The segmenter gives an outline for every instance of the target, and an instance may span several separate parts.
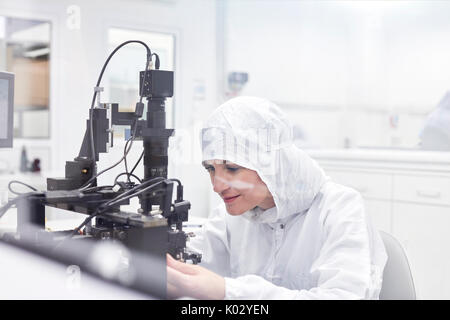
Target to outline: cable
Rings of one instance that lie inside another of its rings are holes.
[[[143,89],[145,85],[146,81],[147,71],[149,67],[151,60],[151,56],[154,55],[156,56],[156,65],[158,70],[159,68],[159,57],[155,52],[154,54],[150,54],[150,59],[147,59],[146,67],[145,68],[142,83],[140,86],[140,99],[139,103],[142,103],[143,95]],[[138,161],[133,168],[129,174],[128,173],[127,163],[126,159],[126,155],[124,155],[125,171],[126,169],[127,174],[127,178],[130,183],[130,176],[134,171],[141,159],[144,154],[144,151],[143,151]],[[126,149],[126,144],[125,147]]]
[[[30,195],[43,195],[44,193],[38,191],[35,191],[27,193],[22,193],[20,194],[16,197],[10,200],[2,207],[0,207],[0,218],[12,207],[17,204],[18,201]]]
[[[155,69],[159,70],[160,66],[160,61],[159,56],[155,53],[154,53],[151,55],[156,57],[155,62]]]
[[[119,177],[125,175],[127,175],[129,177],[131,176],[132,177],[139,181],[139,183],[142,183],[142,180],[140,178],[133,174],[124,172],[125,173],[122,173],[117,176],[116,177],[114,181],[114,185],[116,185]],[[129,182],[131,182],[130,180]]]
[[[179,179],[171,178],[167,180],[178,182],[177,183],[178,185],[182,185],[180,180]]]
[[[143,89],[145,85],[145,83],[147,72],[148,69],[151,61],[152,61],[151,58],[152,54],[150,52],[150,56],[147,56],[147,61],[146,66],[144,70],[144,74],[143,78],[142,85],[140,85],[140,103],[142,103],[143,95]],[[159,58],[158,56],[158,60],[159,62]]]
[[[155,54],[156,60],[155,65],[156,69],[159,69],[160,62],[159,61],[159,56],[155,53],[154,53],[150,55],[150,59],[147,59],[147,61],[142,82],[142,85],[140,85],[140,101],[138,102],[142,103],[143,95],[143,88],[144,88],[148,69],[151,61],[151,56]],[[134,171],[144,154],[144,151],[143,151],[138,161],[133,168],[129,174],[127,174],[127,178],[130,183],[130,176]],[[128,173],[127,163],[126,159],[126,155],[124,159],[126,172]],[[126,144],[125,147],[126,149]]]
[[[82,224],[75,229],[73,231],[69,237],[70,238],[77,234],[81,229],[95,217],[99,215],[108,209],[125,200],[129,199],[138,195],[162,183],[166,179],[159,177],[147,181],[112,199],[107,202],[99,207],[94,213],[84,220]],[[141,189],[143,185],[147,185],[155,180],[161,180],[135,193],[131,192]]]
[[[110,191],[115,185],[116,184],[109,186],[97,186],[89,188],[83,190],[83,192],[95,192],[99,190],[109,189]]]
[[[115,200],[115,199],[111,200],[105,204],[108,206],[104,208],[106,209],[113,206],[123,201],[139,195],[151,189],[165,181],[166,179],[163,180],[158,182],[157,182],[145,188],[130,195],[128,195],[119,199]]]
[[[89,179],[86,183],[79,188],[80,191],[84,191],[86,187],[87,187],[99,176],[109,170],[112,169],[121,163],[126,157],[128,153],[131,149],[135,136],[137,128],[137,122],[135,119],[135,124],[133,132],[133,134],[127,141],[131,140],[130,146],[129,147],[126,151],[123,157],[117,162],[111,166],[103,170],[94,176]]]
[[[163,181],[167,179],[161,177],[157,177],[146,181],[121,194],[118,196],[105,203],[104,205],[108,205],[109,202],[121,199],[121,198],[126,196],[142,188],[143,188],[156,181],[158,181],[158,183]]]
[[[121,48],[126,45],[130,43],[137,43],[141,44],[145,47],[147,51],[147,55],[146,70],[147,70],[151,60],[152,54],[150,49],[144,42],[137,40],[130,40],[121,44],[112,51],[105,62],[101,70],[99,77],[97,81],[96,87],[99,87],[104,73],[107,66],[113,55]],[[96,156],[94,143],[93,126],[93,113],[97,91],[94,92],[91,104],[90,113],[90,135],[91,147],[92,159],[96,162]],[[140,102],[142,102],[142,89],[141,94]],[[146,72],[144,73],[144,81],[145,79]]]
[[[152,183],[156,181],[161,182],[167,179],[161,177],[157,177],[146,181],[141,184],[136,186],[122,194],[111,200],[109,201],[116,200],[121,199],[121,198],[126,196],[134,192],[135,191],[145,187]]]
[[[0,208],[0,218],[13,206],[17,203],[17,198],[14,199],[9,201],[4,205],[4,206]]]
[[[183,185],[182,185],[180,180],[173,178],[170,179],[170,181],[174,181],[178,183],[177,189],[176,202],[184,200],[183,199]]]
[[[72,238],[74,235],[78,234],[80,230],[96,216],[98,215],[94,213],[94,214],[85,219],[82,224],[81,224],[75,229],[73,231],[68,238]],[[63,239],[62,241],[66,240],[67,239]]]
[[[22,195],[26,193],[19,193],[13,190],[11,187],[12,184],[20,184],[27,187],[32,190],[34,191],[38,191],[37,189],[23,182],[15,180],[13,180],[9,182],[8,186],[8,190],[12,193],[16,195]]]
[[[131,148],[136,134],[137,128],[137,118],[136,118],[133,125],[134,127],[132,136],[128,139],[124,149],[124,156],[116,163],[110,167],[102,171],[89,179],[80,189],[81,191],[85,187],[90,185],[96,178],[105,172],[115,167],[120,164],[125,159],[125,167],[127,172],[128,170],[126,160],[127,155]],[[106,62],[104,66],[100,75],[99,81],[100,81],[104,71],[104,69],[112,56],[120,47],[124,45],[134,41],[127,41],[115,49]],[[90,121],[91,143],[93,147],[93,138],[92,131],[93,133],[92,121]],[[148,69],[151,59],[151,52],[149,57],[148,55],[145,71]],[[140,103],[142,103],[143,95],[143,89],[144,85],[141,85],[140,99]],[[91,110],[93,110],[93,106],[95,102],[96,91],[91,105]],[[143,83],[145,83],[147,73],[148,72],[144,72]],[[92,147],[93,157],[94,162],[95,160],[95,151]],[[128,143],[131,138],[131,143],[128,149],[127,148]],[[151,50],[143,43],[147,47],[149,52]],[[140,41],[137,42],[141,43]],[[129,181],[129,175],[128,178]]]
[[[128,182],[132,182],[130,180],[130,176],[132,173],[132,171],[129,175],[128,171],[127,160],[126,158],[131,148],[131,144],[128,150],[127,149],[128,144],[130,140],[131,139],[128,139],[124,147],[124,154],[123,158],[125,166],[125,171],[127,175],[127,178]],[[134,126],[132,138],[133,141],[134,139],[136,134],[137,128],[137,119],[135,119],[133,126]],[[141,179],[140,182],[142,182]]]
[[[131,175],[134,171],[142,159],[144,155],[144,151],[143,150],[138,160],[132,169],[129,174]]]
[[[125,173],[127,174],[127,178],[128,182],[132,182],[130,180],[130,177],[128,173],[128,169],[126,155],[127,154],[126,151],[128,144],[130,140],[127,140],[127,141],[124,148],[124,157]]]

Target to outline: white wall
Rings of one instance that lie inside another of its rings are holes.
[[[450,87],[450,42],[450,2],[446,1],[263,1],[249,0],[245,1],[229,0],[226,4],[225,71],[249,71],[249,82],[241,94],[264,96],[280,104],[302,125],[309,129],[309,136],[318,137],[318,144],[324,147],[342,147],[346,137],[351,137],[351,145],[414,147],[417,143],[417,136],[426,115],[435,106]],[[399,116],[399,128],[390,128],[391,116]],[[314,117],[320,125],[313,130],[309,122]],[[379,128],[374,132],[359,129],[366,127]],[[329,111],[329,115],[321,122],[323,111]],[[330,134],[320,132],[330,128],[335,131]]]
[[[24,143],[29,149],[29,156],[34,157],[35,144],[48,150],[47,159],[43,159],[43,168],[63,175],[65,161],[73,159],[78,153],[84,133],[92,96],[92,91],[104,61],[108,55],[108,27],[118,27],[172,33],[176,35],[175,88],[175,128],[191,128],[196,120],[201,119],[215,104],[216,91],[215,86],[216,69],[215,50],[216,14],[214,1],[204,0],[175,0],[171,1],[117,0],[107,1],[93,0],[3,0],[0,5],[0,15],[48,20],[52,21],[51,66],[51,139],[46,141],[15,141],[15,150],[1,150],[0,156],[12,162],[12,167],[18,167],[19,155],[18,147]],[[185,198],[191,201],[193,206],[192,214],[205,215],[209,209],[203,195],[208,191],[207,177],[199,162],[186,161],[183,165],[169,167],[169,176],[181,179],[185,185]],[[101,155],[99,170],[118,159],[122,153],[122,148],[117,148],[106,155]],[[80,28],[77,28],[67,10],[70,5],[77,5],[81,10]],[[141,150],[137,143],[131,155],[130,163],[139,156]],[[203,96],[199,100],[194,94],[199,82],[202,86]],[[124,170],[122,165],[120,170],[111,172],[105,180]],[[197,114],[193,113],[195,104]]]

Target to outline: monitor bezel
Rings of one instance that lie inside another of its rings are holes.
[[[0,138],[0,148],[9,148],[13,147],[13,124],[14,102],[14,80],[15,78],[13,73],[8,72],[0,71],[0,79],[7,80],[8,82],[8,116],[7,125],[8,125],[6,138]]]

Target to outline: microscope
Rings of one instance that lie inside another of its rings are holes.
[[[201,255],[187,250],[186,245],[189,235],[183,231],[183,222],[187,222],[191,203],[183,198],[183,186],[179,180],[168,178],[168,148],[169,138],[174,134],[174,130],[166,128],[165,100],[173,96],[174,76],[172,71],[159,70],[159,58],[143,41],[131,40],[120,44],[110,55],[104,65],[95,88],[89,118],[86,123],[86,130],[78,156],[65,164],[65,178],[47,178],[47,190],[42,192],[35,191],[15,197],[9,205],[17,205],[17,234],[9,238],[19,242],[22,235],[26,235],[27,239],[33,238],[38,244],[42,241],[47,247],[50,239],[55,246],[69,238],[73,240],[118,241],[132,250],[158,257],[164,260],[167,252],[179,261],[190,261],[195,264],[201,262]],[[118,103],[101,103],[99,97],[102,90],[100,86],[101,79],[109,61],[118,50],[129,43],[143,44],[147,51],[147,59],[145,69],[139,73],[140,101],[136,103],[135,112],[120,112]],[[88,216],[76,230],[45,232],[45,206],[76,212]],[[107,152],[108,145],[113,146],[113,133],[112,129],[114,125],[127,126],[130,133],[125,145],[124,156],[114,165],[100,172],[96,172],[99,153]],[[96,178],[124,161],[134,141],[143,140],[142,154],[132,170],[127,170],[120,174],[111,185],[98,185]],[[133,197],[139,198],[140,208],[135,212],[121,211],[121,206],[128,205]],[[132,173],[143,160],[144,176],[140,178]],[[165,283],[165,264],[154,272],[160,272]],[[153,55],[156,59],[155,67],[150,69]],[[146,109],[146,119],[141,119]],[[119,181],[120,176],[124,177],[126,181]],[[146,98],[146,108],[143,101]]]

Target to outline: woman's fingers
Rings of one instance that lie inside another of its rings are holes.
[[[192,275],[196,274],[196,266],[194,265],[190,265],[176,260],[169,254],[167,254],[167,266],[168,266],[183,273]]]
[[[169,266],[166,268],[167,272],[167,281],[168,297],[177,297],[190,296],[191,289],[191,280],[192,280],[191,276],[183,273]]]
[[[176,299],[180,297],[182,297],[181,296],[177,287],[169,283],[167,283],[167,298],[170,299]]]
[[[171,297],[187,297],[201,299],[223,299],[225,294],[225,282],[224,278],[202,267],[193,265],[186,265],[183,263],[176,261],[172,257],[167,257],[167,283],[168,295]]]
[[[167,270],[167,282],[173,285],[178,287],[182,287],[186,285],[190,279],[189,275],[187,275],[169,266],[168,266],[166,270]]]
[[[170,254],[166,253],[166,257],[167,263],[168,265],[172,265],[174,261],[175,263],[176,261]]]

